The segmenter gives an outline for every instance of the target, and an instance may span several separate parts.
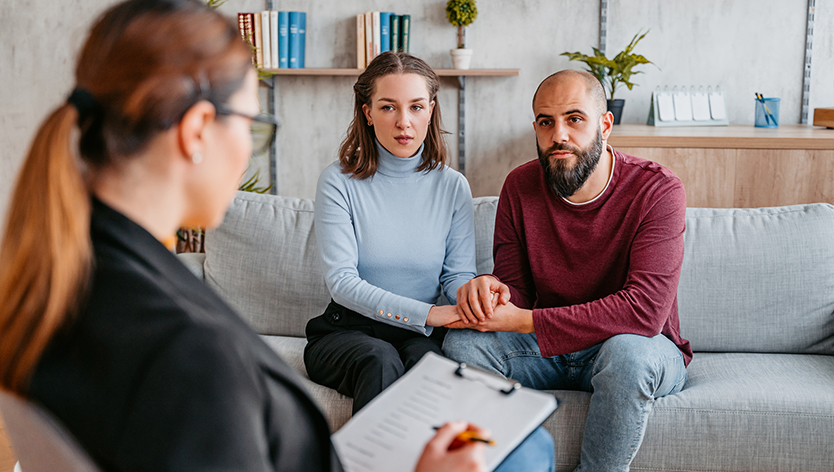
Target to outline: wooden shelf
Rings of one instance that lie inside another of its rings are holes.
[[[278,76],[359,76],[365,69],[349,68],[311,68],[289,69],[284,68],[280,69],[262,69],[259,71]],[[520,69],[470,69],[466,70],[452,69],[434,69],[438,76],[518,76]]]
[[[707,127],[657,127],[640,124],[623,124],[615,126],[608,141],[613,147],[682,148],[727,149],[785,149],[808,150],[834,150],[834,130],[813,127],[808,125],[783,125],[778,128],[757,128],[751,125],[738,125]]]

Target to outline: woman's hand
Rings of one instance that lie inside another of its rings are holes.
[[[457,311],[457,307],[453,305],[446,305],[444,306],[433,306],[430,310],[427,317],[426,324],[428,326],[438,327],[450,324],[460,320],[459,315]]]
[[[484,456],[486,444],[476,442],[464,442],[456,441],[456,437],[465,430],[474,431],[478,436],[485,437],[489,436],[488,432],[482,429],[464,422],[453,422],[446,424],[438,430],[436,435],[427,443],[414,471],[417,472],[486,472]]]

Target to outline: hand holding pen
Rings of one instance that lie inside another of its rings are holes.
[[[486,468],[484,455],[486,446],[484,442],[476,441],[471,438],[463,442],[459,438],[463,433],[474,434],[478,439],[488,437],[488,431],[465,422],[451,422],[434,428],[437,432],[433,438],[428,441],[414,471],[417,472],[485,472]]]

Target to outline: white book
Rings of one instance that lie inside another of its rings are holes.
[[[380,11],[374,11],[373,14],[373,56],[374,58],[381,53],[381,28]]]
[[[272,68],[279,68],[279,44],[278,21],[278,11],[270,11],[270,35],[271,43],[270,47]]]
[[[373,22],[372,20],[373,16],[373,12],[365,12],[365,31],[366,53],[366,66],[371,62],[374,57],[373,50],[374,52],[373,41]]]
[[[365,14],[358,14],[356,17],[356,31],[357,39],[356,43],[357,61],[357,69],[364,69],[366,66],[366,53],[365,30]]]
[[[262,36],[261,39],[263,58],[263,68],[267,69],[272,67],[271,57],[272,59],[271,50],[271,42],[270,11],[264,11],[260,13],[261,19],[261,32]]]

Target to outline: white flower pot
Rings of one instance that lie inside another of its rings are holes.
[[[463,69],[461,70],[469,69],[473,52],[475,50],[469,49],[451,49],[450,52],[454,69]]]

